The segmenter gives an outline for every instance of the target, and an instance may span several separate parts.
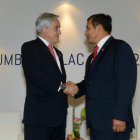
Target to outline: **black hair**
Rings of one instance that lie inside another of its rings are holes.
[[[104,30],[108,32],[110,34],[112,30],[112,19],[110,15],[100,14],[95,14],[91,16],[86,20],[88,21],[92,19],[92,24],[94,28],[98,25],[101,24],[103,26]]]

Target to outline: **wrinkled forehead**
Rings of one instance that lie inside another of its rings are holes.
[[[55,19],[51,21],[52,26],[53,25],[60,26],[60,23],[58,19]]]
[[[92,24],[92,20],[88,20],[87,23],[86,27],[94,26]]]

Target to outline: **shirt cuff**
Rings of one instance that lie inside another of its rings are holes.
[[[61,81],[59,88],[58,89],[58,93],[61,89],[61,84],[63,84]]]

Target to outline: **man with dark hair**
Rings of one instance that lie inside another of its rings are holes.
[[[97,14],[89,17],[87,23],[85,34],[89,43],[92,43],[96,45],[92,54],[87,58],[85,77],[83,81],[77,84],[80,91],[74,96],[77,98],[85,94],[86,96],[86,117],[87,125],[90,130],[90,134],[91,140],[129,140],[130,135],[130,131],[134,128],[134,125],[131,104],[132,106],[132,99],[134,95],[136,86],[137,69],[136,65],[136,61],[132,50],[130,46],[125,42],[121,40],[116,39],[110,35],[112,28],[111,24],[112,20],[109,15],[101,14]],[[70,85],[75,83],[69,82]]]
[[[24,125],[24,134],[25,140],[65,140],[65,136],[66,118],[68,104],[67,103],[67,96],[62,91],[68,89],[72,92],[76,91],[78,87],[74,87],[67,85],[63,84],[66,82],[66,77],[63,60],[63,56],[61,52],[53,46],[59,41],[59,35],[61,34],[60,27],[60,23],[58,19],[58,16],[51,13],[43,13],[37,18],[36,23],[37,39],[24,43],[22,47],[22,64],[26,80],[27,90],[25,104],[23,121]]]

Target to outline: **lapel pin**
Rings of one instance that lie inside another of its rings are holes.
[[[104,48],[102,48],[102,53],[104,50]]]

